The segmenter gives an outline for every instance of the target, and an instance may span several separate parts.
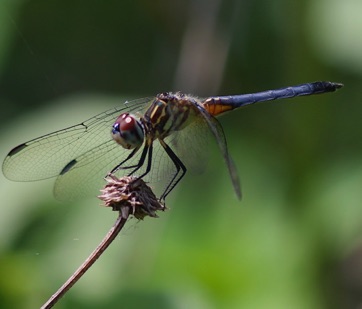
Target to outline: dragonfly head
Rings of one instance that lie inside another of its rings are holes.
[[[113,139],[121,146],[126,149],[133,149],[142,145],[144,138],[144,130],[142,124],[137,119],[134,115],[127,113],[123,113],[118,117],[113,125],[111,133]]]

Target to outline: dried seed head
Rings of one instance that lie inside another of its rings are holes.
[[[134,215],[138,219],[143,219],[145,216],[158,217],[155,211],[160,210],[164,211],[166,208],[156,197],[149,186],[140,178],[129,176],[125,176],[121,178],[118,178],[111,174],[104,179],[108,182],[101,191],[101,195],[97,197],[102,200],[107,207],[112,207],[112,210],[119,211],[126,216],[129,213]]]

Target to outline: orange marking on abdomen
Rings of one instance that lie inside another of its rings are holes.
[[[218,104],[214,102],[218,100],[216,99],[208,99],[204,102],[203,106],[211,115],[216,116],[220,114],[233,109],[233,105]],[[212,101],[212,104],[210,104],[210,101]]]

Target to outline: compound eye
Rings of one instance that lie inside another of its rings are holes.
[[[118,117],[113,125],[111,133],[114,140],[125,149],[132,149],[141,146],[143,142],[144,138],[144,132],[142,124],[138,121],[134,115],[127,113],[123,113]]]

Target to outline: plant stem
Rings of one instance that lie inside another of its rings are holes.
[[[57,292],[53,294],[49,300],[40,308],[42,309],[47,309],[52,308],[67,291],[76,283],[95,262],[102,254],[108,247],[113,241],[122,229],[128,219],[129,215],[129,209],[126,207],[119,212],[119,215],[115,223],[108,233],[97,247],[83,263],[63,285],[59,288]]]

